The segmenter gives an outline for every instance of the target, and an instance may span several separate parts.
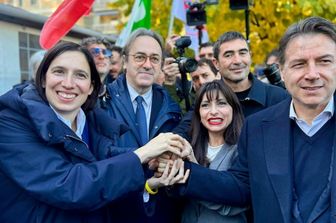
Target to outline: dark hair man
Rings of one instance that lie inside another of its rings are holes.
[[[109,71],[110,61],[112,54],[111,49],[110,51],[111,45],[106,39],[97,37],[89,37],[82,40],[81,45],[87,48],[91,54],[95,62],[97,70],[98,70],[100,77],[102,83]]]
[[[113,45],[110,49],[112,53],[111,61],[109,69],[109,72],[104,81],[105,84],[112,83],[115,79],[119,78],[118,77],[122,72],[123,68],[122,49],[121,47]]]
[[[192,82],[194,90],[197,92],[204,83],[210,82],[216,79],[221,79],[221,77],[216,68],[211,60],[204,58],[203,58],[198,61],[198,65],[197,69],[193,72],[190,73],[191,79],[192,77]]]
[[[277,49],[273,49],[272,51],[267,54],[265,61],[265,65],[270,65],[274,63],[279,64],[279,50]]]
[[[297,222],[336,222],[335,215],[335,191],[336,187],[335,156],[335,136],[336,130],[334,93],[336,86],[336,25],[327,20],[319,17],[309,17],[289,27],[280,41],[280,69],[287,89],[291,97],[274,106],[248,117],[243,128],[238,145],[239,154],[235,163],[229,172],[224,171],[219,175],[202,167],[188,163],[186,168],[190,168],[190,176],[185,188],[180,188],[183,193],[198,199],[210,200],[230,205],[246,205],[252,203],[254,222],[270,222],[274,223]]]
[[[213,43],[209,42],[205,42],[207,43],[202,43],[199,48],[199,57],[200,59],[205,58],[211,60],[213,60],[214,56],[213,49]]]
[[[233,31],[224,33],[222,36],[221,35],[214,45],[214,63],[222,76],[226,84],[235,92],[241,103],[245,117],[262,110],[283,100],[288,96],[285,90],[279,87],[273,86],[262,82],[256,78],[250,73],[251,59],[251,55],[248,44],[246,40],[241,33]]]
[[[104,80],[109,72],[110,63],[111,63],[110,59],[112,55],[112,53],[110,49],[111,45],[106,39],[98,37],[89,37],[82,40],[81,45],[89,50],[90,53],[93,58],[98,72],[100,77],[100,81],[104,84]],[[97,106],[104,108],[106,105],[106,86],[107,85],[103,84],[100,90],[98,99]]]

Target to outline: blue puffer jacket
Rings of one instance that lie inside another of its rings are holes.
[[[119,138],[118,145],[124,147],[132,147],[137,148],[141,146],[140,137],[137,130],[134,111],[128,91],[126,83],[126,79],[125,75],[122,75],[107,87],[109,98],[107,102],[107,111],[112,117],[126,124],[131,130],[124,134]],[[153,86],[153,100],[149,132],[149,139],[152,139],[160,133],[169,132],[181,121],[181,110],[179,106],[169,95],[165,89],[155,83]]]
[[[119,124],[97,109],[87,114],[87,118],[89,126],[90,144],[88,145],[76,136],[74,132],[58,119],[49,106],[42,100],[33,85],[26,87],[20,86],[8,92],[0,97],[0,222],[13,223],[22,222],[49,223],[110,222],[112,217],[106,207],[114,201],[133,191],[138,191],[143,188],[145,179],[142,166],[137,156],[132,152],[111,158],[107,158],[113,148],[113,140],[118,138],[121,131]]]

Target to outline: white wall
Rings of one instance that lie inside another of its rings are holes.
[[[11,89],[13,85],[20,83],[21,79],[20,64],[18,34],[20,32],[24,32],[37,35],[40,35],[40,30],[0,21],[0,34],[1,32],[0,39],[0,95],[1,95]],[[80,39],[69,37],[63,37],[64,40],[76,42],[80,42]]]
[[[20,26],[10,24],[6,23],[0,21],[0,28],[1,32],[0,39],[0,95],[12,88],[12,86],[20,82],[20,68],[19,55],[18,32]]]

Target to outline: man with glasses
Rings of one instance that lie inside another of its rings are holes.
[[[181,118],[181,111],[178,104],[170,97],[166,90],[153,82],[160,74],[163,64],[163,45],[161,36],[152,31],[144,29],[138,29],[129,38],[123,50],[123,54],[125,73],[121,75],[112,83],[107,86],[107,91],[109,95],[107,103],[107,110],[112,117],[123,122],[129,127],[129,131],[122,135],[118,141],[119,146],[124,147],[124,151],[114,151],[116,154],[125,152],[129,150],[133,150],[141,146],[151,139],[163,132],[170,132],[179,122]],[[149,195],[146,191],[142,190],[137,193],[129,194],[129,196],[117,205],[112,205],[111,214],[116,222],[178,222],[177,211],[174,210],[178,204],[171,201],[168,197],[163,194],[164,190],[160,190],[158,194],[154,195]],[[148,178],[153,175],[148,170]]]
[[[103,38],[93,37],[91,37],[83,39],[81,45],[87,48],[90,52],[93,58],[98,72],[100,76],[102,83],[106,76],[109,72],[110,65],[111,63],[110,59],[112,55],[112,51],[110,50],[111,46],[111,45],[108,41]]]

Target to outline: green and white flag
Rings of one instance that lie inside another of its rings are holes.
[[[151,0],[135,0],[129,20],[126,26],[122,31],[119,36],[116,42],[116,45],[122,47],[124,46],[128,38],[132,32],[133,31],[141,27],[149,29],[150,28],[151,18],[150,14],[151,10]]]

